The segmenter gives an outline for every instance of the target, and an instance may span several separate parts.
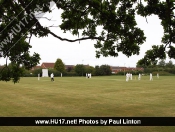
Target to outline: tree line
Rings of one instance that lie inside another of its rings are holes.
[[[110,66],[108,65],[95,66],[95,67],[87,65],[80,64],[76,64],[78,65],[71,67],[73,66],[70,66],[66,68],[65,65],[61,59],[57,59],[56,61],[53,69],[49,68],[48,71],[49,76],[52,72],[54,75],[55,76],[60,76],[62,72],[63,77],[64,76],[86,76],[86,73],[91,73],[92,76],[102,76],[111,75],[112,73]],[[25,72],[23,76],[38,76],[39,73],[42,77],[42,68],[39,69],[36,69],[32,71],[25,70]]]
[[[143,67],[144,69],[144,73],[161,73],[163,75],[170,75],[175,74],[175,64],[172,64],[174,63],[170,60],[171,61],[167,62],[163,59],[159,60],[161,61],[157,61],[154,63],[147,63],[142,60],[144,59],[142,59],[138,61],[136,67]]]

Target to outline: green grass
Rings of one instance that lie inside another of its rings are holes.
[[[43,78],[39,81],[35,78],[21,78],[20,83],[14,84],[11,82],[0,82],[0,116],[14,116],[12,117],[21,116],[25,116],[29,117],[33,116],[42,117],[51,116],[56,117],[67,116],[65,117],[90,116],[110,116],[115,117],[130,116],[134,117],[147,116],[157,117],[158,116],[168,116],[175,117],[175,77],[162,76],[158,79],[154,77],[154,81],[149,81],[149,76],[144,76],[140,81],[136,80],[134,76],[132,81],[126,82],[124,76],[113,76],[109,77],[92,77],[91,79],[87,79],[84,77],[65,77],[61,78],[59,77],[55,78],[55,82],[51,82],[49,78]],[[164,126],[156,127],[136,127],[118,126],[112,127],[108,126],[100,127],[91,127],[87,126],[83,127],[48,127],[45,126],[41,127],[0,127],[0,132],[6,132],[10,131],[15,132],[46,132],[44,131],[53,132],[115,132],[132,132],[174,132],[175,127],[162,127]]]

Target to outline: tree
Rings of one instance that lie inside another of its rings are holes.
[[[97,76],[101,75],[100,66],[95,66],[95,75]]]
[[[165,67],[166,63],[164,59],[163,59],[159,61],[158,66],[161,67]]]
[[[175,44],[175,18],[175,12],[174,14],[175,7],[174,7],[175,5],[173,0],[168,0],[164,1],[158,0],[145,0],[146,4],[144,6],[141,1],[140,4],[137,5],[137,13],[144,17],[148,16],[153,14],[158,16],[161,21],[161,25],[163,26],[164,31],[164,35],[162,38],[162,45],[158,46],[154,45],[150,51],[145,54],[148,55],[149,59],[153,59],[155,60],[157,58],[161,59],[165,59],[166,57],[166,53],[171,58],[175,58],[175,47],[172,45]],[[151,56],[152,55],[154,56]]]
[[[62,73],[65,71],[65,66],[61,59],[57,59],[54,66],[54,69]]]
[[[77,64],[74,69],[75,69],[75,71],[79,76],[83,76],[85,73],[85,66],[81,64]]]
[[[109,65],[101,65],[100,67],[101,75],[111,75],[112,73],[111,69]]]
[[[23,73],[21,72],[23,71],[22,67],[19,66],[22,65],[23,65],[23,68],[27,69],[25,70],[29,70],[33,67],[36,66],[39,62],[40,58],[39,54],[35,53],[31,56],[28,51],[31,46],[26,42],[23,41],[25,40],[21,40],[16,43],[17,46],[15,46],[14,47],[13,42],[9,43],[3,47],[4,52],[5,54],[4,59],[6,56],[6,64],[2,70],[0,70],[0,81],[8,81],[12,80],[15,83],[19,82],[20,78],[21,77]],[[8,65],[7,64],[7,60],[8,58],[11,62],[12,67],[12,71],[8,70],[10,69]],[[1,51],[1,46],[0,49]],[[1,36],[0,38],[1,40]],[[15,39],[14,41],[16,41]]]
[[[42,68],[38,68],[40,69],[36,69],[32,71],[33,74],[36,78],[38,75],[39,74],[42,78]]]
[[[88,73],[92,73],[90,74],[94,75],[95,69],[93,66],[88,66],[86,67],[85,68],[85,72]]]
[[[136,65],[136,67],[145,67],[143,68],[150,66],[151,65],[151,61],[147,58],[145,57],[139,60],[138,61]]]
[[[30,40],[32,35],[39,37],[43,37],[51,35],[63,41],[73,42],[90,39],[91,40],[96,40],[96,44],[94,44],[96,51],[96,57],[105,56],[113,56],[117,57],[119,52],[121,52],[127,56],[138,55],[140,50],[140,45],[143,44],[146,39],[142,30],[138,27],[134,16],[138,14],[144,17],[148,16],[153,14],[158,16],[164,29],[164,35],[162,38],[162,46],[156,46],[151,50],[147,53],[149,58],[153,62],[158,58],[162,59],[166,58],[166,52],[170,58],[175,58],[175,49],[174,45],[175,41],[175,20],[174,9],[175,11],[173,0],[165,0],[167,1],[158,0],[97,0],[53,0],[0,0],[0,5],[4,5],[0,9],[0,42],[1,57],[5,58],[9,57],[11,62],[17,55],[24,56],[15,62],[20,63],[27,63],[31,65],[24,64],[29,67],[29,68],[39,62],[39,58],[38,54],[34,54],[33,56],[29,56]],[[43,13],[52,12],[50,8],[50,2],[55,3],[57,9],[62,10],[61,18],[63,22],[57,27],[66,32],[70,32],[78,37],[77,39],[71,40],[68,38],[63,38],[58,34],[56,34],[49,29],[54,26],[46,27],[42,25],[38,19],[41,18],[49,20],[51,19],[43,17],[39,14]],[[12,38],[10,43],[9,38],[11,33]],[[101,27],[101,31],[97,31],[98,27]],[[149,55],[154,53],[156,54],[152,57]],[[15,51],[17,50],[19,46],[19,50]]]
[[[8,66],[4,66],[2,70],[1,69],[0,80],[4,81],[8,81],[12,80],[14,83],[19,82],[20,78],[20,77],[24,75],[24,67],[21,67],[17,64],[12,62],[12,64],[11,62]]]
[[[171,60],[167,63],[166,64],[166,68],[173,68],[174,66],[172,61]]]

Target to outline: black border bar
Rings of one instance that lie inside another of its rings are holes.
[[[0,126],[175,126],[175,117],[0,117]]]

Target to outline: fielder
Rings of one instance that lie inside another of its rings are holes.
[[[132,72],[130,75],[130,80],[132,80]]]
[[[54,74],[53,73],[49,76],[51,77],[51,81],[54,81]]]
[[[138,80],[141,80],[141,74],[139,74]]]
[[[152,73],[150,73],[150,81],[153,81]]]
[[[130,80],[129,79],[129,75],[130,74],[126,73],[126,81]]]

